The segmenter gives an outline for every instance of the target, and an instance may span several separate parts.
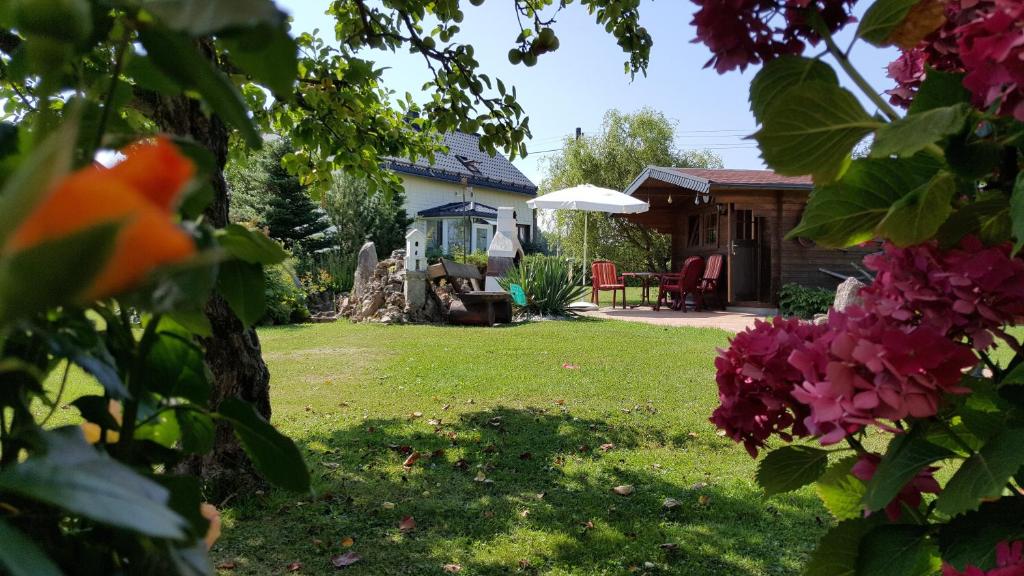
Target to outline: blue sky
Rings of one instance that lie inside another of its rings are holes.
[[[458,41],[472,43],[483,71],[517,87],[520,102],[529,117],[534,139],[528,145],[531,155],[514,163],[537,184],[541,182],[547,150],[560,148],[562,139],[579,127],[591,134],[599,131],[603,114],[612,107],[627,112],[649,105],[677,122],[677,148],[714,149],[728,168],[763,168],[754,142],[742,139],[756,129],[747,104],[748,85],[757,69],[720,75],[703,67],[710,55],[703,45],[690,43],[695,34],[690,22],[695,5],[685,0],[644,0],[641,5],[641,22],[655,39],[648,75],[631,80],[623,67],[625,56],[612,37],[597,25],[582,7],[575,3],[560,13],[554,28],[560,40],[560,50],[542,56],[535,68],[509,65],[506,55],[519,31],[511,0],[488,0],[479,8],[463,2],[466,15]],[[387,87],[401,94],[407,91],[420,100],[427,98],[420,88],[430,75],[420,55],[374,51],[363,56],[389,68],[384,76]],[[323,37],[333,39],[333,20],[324,14],[329,0],[279,0],[279,4],[294,17],[294,31],[320,29]],[[883,68],[894,56],[894,51],[883,51],[859,42],[850,57],[867,79],[879,92],[891,86]],[[838,36],[840,47],[849,39],[849,33]],[[876,108],[862,98],[868,111]]]

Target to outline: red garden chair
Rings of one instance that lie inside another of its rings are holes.
[[[667,274],[663,276],[659,288],[658,298],[653,310],[659,310],[662,303],[668,303],[667,297],[671,296],[676,299],[671,309],[685,311],[685,301],[687,294],[695,297],[704,269],[704,259],[698,256],[692,256],[686,259],[679,274]]]
[[[592,264],[592,293],[591,302],[599,305],[599,292],[605,290],[611,290],[613,294],[613,309],[616,304],[617,290],[622,290],[623,308],[626,308],[625,284],[622,276],[618,276],[614,263],[607,260],[595,260]]]
[[[713,254],[708,257],[703,276],[698,285],[695,295],[695,303],[698,309],[706,308],[705,300],[708,295],[717,299],[721,309],[725,309],[721,299],[718,293],[719,282],[723,268],[723,256],[720,254]]]

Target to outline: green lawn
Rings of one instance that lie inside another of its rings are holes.
[[[712,330],[670,329],[624,322],[572,321],[489,329],[331,324],[262,329],[264,353],[272,373],[273,421],[305,449],[314,479],[315,496],[273,492],[234,495],[223,509],[225,533],[212,552],[217,564],[235,566],[224,574],[285,574],[290,563],[301,562],[300,574],[334,574],[329,557],[350,549],[363,559],[343,572],[355,575],[444,574],[444,564],[458,564],[463,575],[501,574],[590,575],[601,574],[795,574],[827,524],[827,514],[809,490],[765,500],[753,482],[755,464],[743,449],[717,436],[707,419],[716,402],[712,363],[716,348],[726,344],[727,333]],[[407,470],[402,466],[409,449],[425,455]],[[415,530],[403,533],[398,525],[406,515],[415,518]],[[627,497],[613,493],[613,486],[632,485],[636,491]],[[662,506],[667,497],[680,503],[670,510]],[[340,545],[351,537],[351,549]]]

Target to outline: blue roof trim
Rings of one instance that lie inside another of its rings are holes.
[[[417,165],[395,160],[387,160],[384,167],[395,172],[410,174],[443,181],[459,183],[465,178],[468,184],[532,196],[536,196],[537,186],[524,186],[485,177],[450,172],[433,167]]]
[[[676,185],[693,191],[699,193],[708,193],[710,190],[710,182],[706,179],[687,175],[672,171],[665,170],[654,166],[649,166],[625,189],[624,193],[628,195],[633,195],[643,184],[646,180],[653,179]]]
[[[418,217],[429,218],[454,217],[476,217],[488,219],[497,219],[497,208],[477,202],[468,201],[466,202],[454,202],[423,210],[417,213]]]

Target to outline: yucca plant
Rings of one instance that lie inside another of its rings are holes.
[[[558,316],[571,315],[575,313],[568,307],[572,302],[582,299],[587,292],[587,287],[576,284],[573,280],[570,266],[562,258],[547,256],[531,256],[508,270],[505,276],[499,279],[499,283],[506,291],[511,284],[519,284],[526,294],[527,304],[520,308],[532,314]]]

